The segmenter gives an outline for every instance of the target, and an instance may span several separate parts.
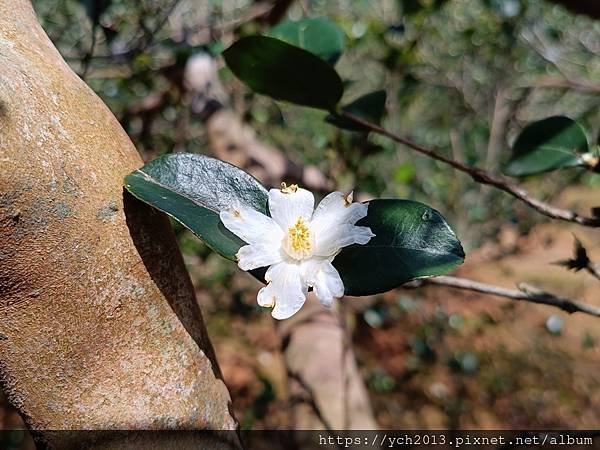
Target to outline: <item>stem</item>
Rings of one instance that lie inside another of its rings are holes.
[[[442,155],[431,149],[423,146],[393,133],[378,125],[366,121],[359,117],[347,112],[340,112],[340,116],[375,133],[385,136],[396,142],[404,145],[420,153],[433,159],[444,163],[460,171],[469,175],[475,182],[486,185],[490,185],[511,195],[535,210],[544,215],[551,218],[579,224],[584,226],[595,227],[600,227],[600,216],[589,217],[580,215],[576,212],[559,208],[532,197],[522,188],[506,180],[480,168],[473,167]]]
[[[586,269],[588,272],[589,273],[597,279],[600,280],[600,267],[596,264],[589,263]]]
[[[450,276],[439,276],[428,279],[422,280],[421,283],[441,286],[446,286],[458,289],[467,290],[500,297],[508,298],[514,300],[549,305],[560,309],[570,314],[578,312],[591,315],[596,317],[600,317],[600,307],[597,307],[567,298],[557,296],[525,283],[520,283],[517,290],[509,289],[468,279]]]

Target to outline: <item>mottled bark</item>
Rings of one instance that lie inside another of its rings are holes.
[[[66,65],[37,22],[28,0],[0,0],[0,381],[11,402],[18,408],[29,426],[55,446],[62,447],[61,436],[44,432],[49,429],[185,428],[236,429],[236,422],[230,413],[230,396],[221,377],[192,287],[167,218],[123,194],[123,177],[143,163],[129,139],[107,107]],[[181,445],[207,444],[202,436],[184,436]],[[108,442],[99,447],[119,447],[118,443]],[[169,436],[169,442],[176,442],[177,437]]]

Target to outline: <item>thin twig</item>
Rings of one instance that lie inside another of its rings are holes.
[[[225,34],[230,32],[238,27],[243,23],[261,18],[268,14],[272,9],[273,5],[267,2],[263,1],[247,7],[247,12],[239,17],[233,19],[220,25],[201,24],[186,32],[193,33],[206,32],[206,39],[201,39],[202,42],[196,45],[207,44],[213,40],[218,39]],[[141,38],[135,39],[128,45],[125,45],[128,49],[118,53],[102,54],[94,55],[92,59],[97,60],[125,62],[137,55],[141,52],[157,45],[169,42],[170,38],[160,41],[154,41],[156,34],[164,25],[179,1],[177,0],[169,8],[163,20],[158,24],[161,26],[151,33],[146,33]],[[83,57],[79,55],[65,55],[65,60],[78,60]],[[143,40],[147,38],[149,34],[150,40],[144,44]]]
[[[507,298],[514,300],[549,305],[560,309],[570,314],[578,312],[588,314],[596,317],[600,317],[600,308],[574,300],[549,293],[538,288],[524,283],[520,283],[517,290],[509,289],[497,286],[479,282],[468,279],[450,276],[439,276],[419,281],[419,284],[424,284],[437,285],[472,291],[495,296]]]
[[[433,159],[444,163],[462,172],[467,174],[476,182],[483,184],[492,186],[511,195],[547,217],[579,224],[584,226],[595,227],[600,227],[600,216],[589,217],[580,215],[576,212],[559,208],[537,199],[531,197],[526,190],[502,178],[482,169],[474,167],[444,156],[429,148],[423,146],[393,133],[378,125],[369,122],[359,117],[347,112],[341,112],[340,115],[346,119],[371,131],[391,139]]]
[[[166,23],[177,6],[181,0],[173,0],[157,23],[153,30],[145,30],[145,32],[135,45],[133,47],[134,54],[140,53],[143,51],[151,44],[155,37],[161,30]],[[141,24],[145,25],[142,20]]]
[[[594,264],[590,263],[586,268],[587,271],[593,276],[599,280],[600,280],[600,267],[596,264]]]
[[[591,261],[587,251],[582,242],[574,235],[574,253],[572,258],[556,261],[554,264],[562,266],[570,270],[577,272],[581,270],[585,270],[597,279],[600,280],[600,266]]]
[[[334,429],[321,411],[321,408],[317,405],[316,400],[316,396],[312,388],[303,378],[299,373],[293,372],[288,366],[287,371],[289,377],[295,380],[306,393],[306,397],[298,398],[299,401],[303,401],[307,402],[319,420],[320,420],[327,431],[333,431]]]
[[[86,59],[93,60],[122,60],[127,61],[143,52],[152,45],[156,36],[167,22],[172,13],[181,0],[173,0],[166,10],[164,14],[159,20],[156,26],[151,30],[147,29],[141,18],[140,27],[144,30],[144,34],[138,38],[134,38],[130,43],[125,46],[129,49],[122,52],[100,55],[94,55],[87,52],[84,56],[76,55],[63,55],[67,61],[72,60]],[[95,44],[95,41],[93,36],[92,50]]]
[[[81,75],[81,80],[85,80],[89,69],[90,63],[94,53],[96,44],[97,22],[94,22],[92,26],[91,37],[91,43],[88,52],[83,59],[83,69]]]
[[[486,161],[485,166],[489,168],[495,168],[499,162],[502,146],[502,139],[512,112],[507,89],[499,87],[496,91],[489,136]]]
[[[576,79],[569,79],[560,77],[546,76],[541,76],[530,81],[517,86],[520,88],[535,88],[558,89],[564,89],[575,90],[585,92],[597,93],[600,92],[600,84],[587,81],[588,80]]]

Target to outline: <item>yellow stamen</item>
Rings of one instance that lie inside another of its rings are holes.
[[[310,229],[303,218],[299,218],[294,225],[288,229],[287,237],[285,246],[290,256],[296,259],[302,259],[311,255],[312,251],[312,238]]]
[[[281,192],[287,194],[295,193],[297,191],[298,187],[299,186],[295,184],[291,184],[289,187],[285,182],[282,182],[281,185]]]

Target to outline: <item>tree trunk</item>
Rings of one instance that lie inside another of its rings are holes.
[[[167,218],[123,193],[123,177],[142,163],[140,157],[115,118],[98,97],[70,70],[38,24],[28,0],[0,0],[0,379],[4,390],[32,429],[51,446],[65,448],[60,435],[44,432],[50,429],[236,429],[236,423],[230,411],[230,397],[221,377],[191,284]],[[203,436],[184,436],[182,444],[207,446]],[[235,447],[237,441],[235,433],[227,434]],[[165,438],[176,444],[177,435]]]

